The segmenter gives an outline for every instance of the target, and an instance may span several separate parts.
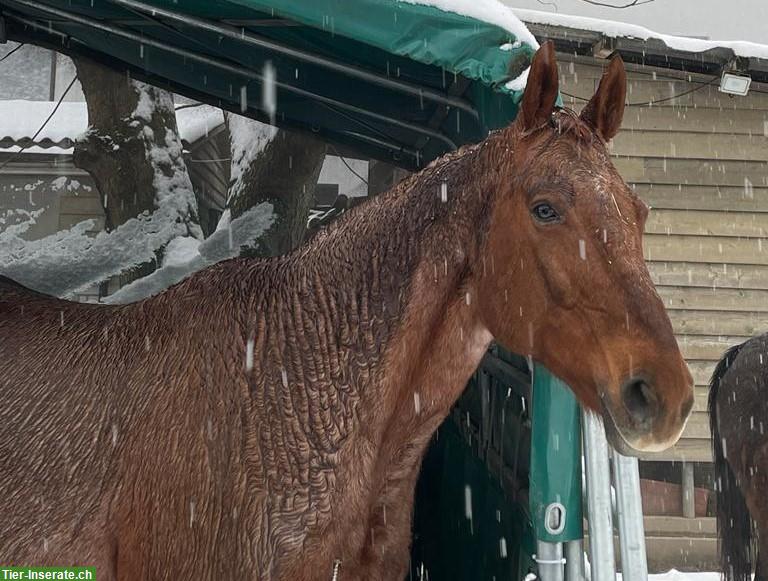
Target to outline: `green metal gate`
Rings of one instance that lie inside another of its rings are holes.
[[[537,541],[554,542],[581,541],[583,535],[580,413],[575,398],[565,385],[543,368],[536,366],[532,378],[525,360],[495,346],[484,359],[450,417],[437,433],[423,465],[421,478],[417,487],[411,574],[413,579],[470,579],[523,580],[528,573],[537,573]]]
[[[609,448],[600,418],[581,409],[569,388],[545,368],[494,346],[485,356],[448,420],[438,431],[425,460],[416,495],[411,579],[442,581],[485,579],[495,581],[523,581],[531,575],[546,581],[585,581],[584,529],[585,515],[589,524],[591,581],[616,581],[614,538],[618,536],[624,581],[648,581],[637,459],[624,457]],[[616,502],[612,503],[610,463],[612,463]]]

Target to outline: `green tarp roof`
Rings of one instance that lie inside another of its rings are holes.
[[[520,94],[504,86],[526,68],[535,49],[498,24],[450,11],[450,7],[427,5],[423,0],[123,0],[0,0],[8,39],[41,44],[67,52],[87,55],[148,81],[211,104],[269,122],[271,116],[261,103],[265,71],[274,71],[277,95],[276,125],[315,131],[331,142],[352,147],[360,153],[413,169],[464,143],[482,139],[488,130],[507,124],[515,115]],[[493,0],[473,0],[477,4],[503,9]]]

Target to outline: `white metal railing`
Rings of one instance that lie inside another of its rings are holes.
[[[614,547],[614,510],[612,498],[611,458],[613,462],[613,485],[616,491],[615,508],[615,522],[618,535],[621,561],[622,581],[647,581],[647,562],[638,467],[637,459],[621,455],[610,447],[607,441],[602,420],[592,412],[582,411],[582,426],[586,501],[585,512],[588,524],[590,572],[586,572],[583,541],[578,540],[561,543],[537,542],[537,559],[539,578],[543,581],[616,581],[617,568]]]
[[[609,456],[613,459],[613,479],[616,492],[616,515],[623,581],[647,581],[647,562],[638,466],[638,459],[624,456],[609,448],[602,420],[592,412],[582,411],[583,442],[585,462],[587,501],[587,516],[589,535],[589,549],[591,569],[591,581],[616,581],[616,569],[613,536],[614,527],[611,497],[611,478]]]

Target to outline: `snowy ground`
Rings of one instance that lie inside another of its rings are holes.
[[[674,569],[662,574],[650,574],[648,577],[649,581],[720,581],[721,576],[720,573],[710,572],[703,572],[699,573],[693,572],[681,572]],[[616,579],[621,580],[621,574],[619,574]]]

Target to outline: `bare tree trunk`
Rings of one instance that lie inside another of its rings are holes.
[[[172,95],[166,91],[135,81],[100,64],[83,57],[73,57],[87,103],[89,123],[88,132],[75,144],[74,157],[75,165],[89,172],[99,188],[106,218],[106,230],[112,231],[132,218],[160,210],[168,214],[169,219],[178,222],[180,233],[200,238],[202,234],[198,224],[196,200],[183,157],[183,150],[177,127]],[[153,269],[153,265],[144,265],[125,276],[123,282],[140,277]]]
[[[302,243],[306,235],[309,212],[313,202],[314,191],[326,152],[325,143],[312,135],[282,130],[233,114],[225,114],[226,120],[230,133],[232,167],[228,201],[227,205],[232,218],[236,218],[255,205],[265,202],[272,204],[275,217],[272,227],[259,238],[257,245],[249,254],[259,256],[278,256],[291,251]]]

